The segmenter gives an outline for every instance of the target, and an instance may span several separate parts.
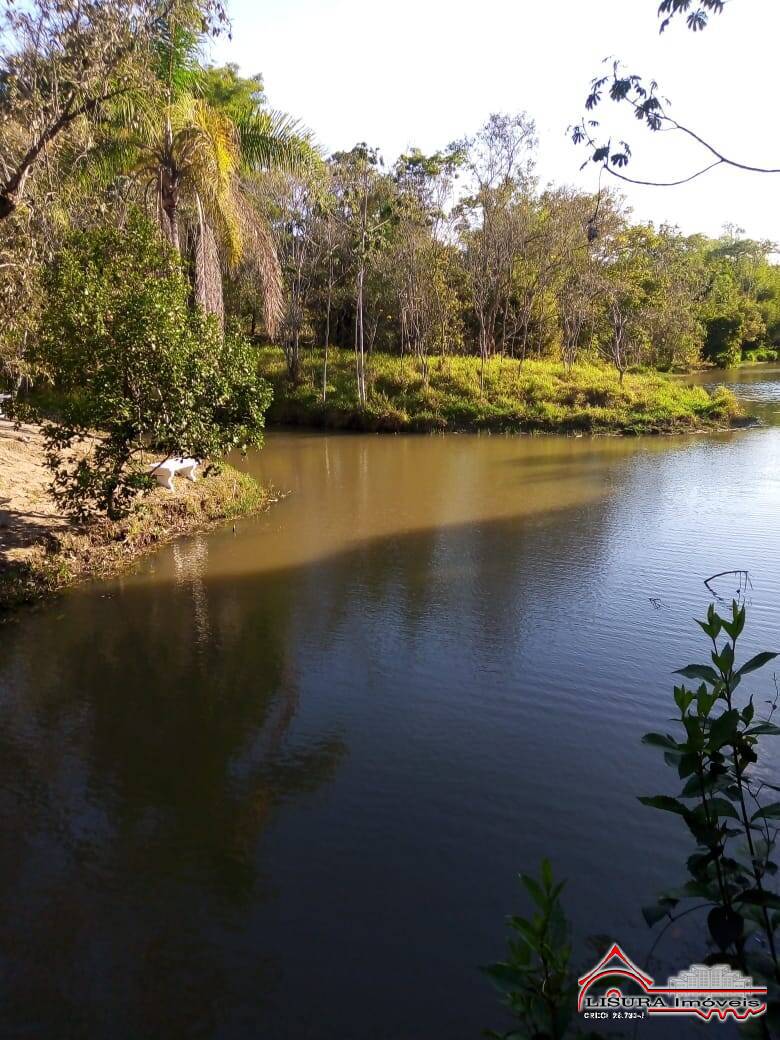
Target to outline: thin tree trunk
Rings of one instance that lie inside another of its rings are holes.
[[[327,390],[328,355],[329,349],[332,285],[332,279],[329,277],[326,311],[326,322],[325,327],[324,350],[323,377],[322,388],[322,396],[323,404],[326,400]]]

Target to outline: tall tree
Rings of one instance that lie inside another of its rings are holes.
[[[159,38],[160,25],[173,17],[189,27],[197,25],[199,31],[216,33],[228,22],[220,0],[109,0],[99,3],[83,3],[78,0],[33,0],[28,4],[5,0],[0,33],[8,48],[0,54],[0,220],[6,219],[22,202],[29,179],[44,156],[78,120],[99,118],[108,105],[120,103],[144,86]]]

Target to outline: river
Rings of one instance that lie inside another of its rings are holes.
[[[641,966],[652,937],[639,911],[660,889],[681,883],[690,840],[677,818],[639,806],[637,794],[674,793],[674,777],[641,736],[671,715],[672,670],[700,657],[704,647],[694,622],[710,602],[703,578],[736,567],[751,573],[744,652],[780,646],[778,520],[780,500],[780,426],[731,433],[644,439],[333,435],[274,432],[246,467],[290,494],[263,516],[164,548],[117,581],[85,585],[0,631],[0,1037],[63,1040],[278,1040],[463,1040],[508,1024],[478,966],[504,956],[507,914],[529,909],[516,875],[551,857],[574,929],[578,967],[596,962],[586,937],[603,933],[619,941]],[[780,418],[780,370],[759,366],[725,377],[763,418]],[[662,944],[656,973],[679,970],[701,955],[700,932],[680,930]],[[771,672],[756,677],[760,696],[773,692]],[[716,591],[729,598],[737,582],[724,578]]]

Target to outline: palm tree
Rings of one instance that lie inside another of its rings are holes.
[[[191,262],[195,301],[208,312],[223,317],[222,269],[232,270],[241,262],[259,287],[267,332],[273,336],[282,312],[281,273],[271,230],[253,188],[258,175],[276,169],[295,171],[320,161],[307,133],[286,115],[261,109],[249,94],[241,102],[221,105],[219,98],[208,97],[208,71],[197,63],[195,37],[181,30],[169,34],[160,44],[161,90],[125,107],[109,130],[105,157],[114,173],[123,168],[140,182],[162,230],[174,248]]]

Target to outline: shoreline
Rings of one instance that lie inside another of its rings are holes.
[[[174,493],[158,487],[139,499],[127,516],[114,522],[102,517],[86,525],[76,525],[60,513],[48,492],[49,473],[42,459],[42,438],[36,426],[24,425],[17,429],[9,420],[0,419],[0,624],[11,619],[19,608],[45,601],[82,582],[113,577],[132,567],[135,562],[181,537],[215,529],[227,523],[265,511],[277,498],[272,491],[224,462],[218,472],[193,482],[177,478]],[[658,436],[728,432],[759,427],[763,424],[751,415],[733,415],[729,423],[688,424],[662,429],[640,430],[603,429],[597,430],[470,427],[375,429],[346,424],[332,425],[316,422],[316,416],[308,416],[306,421],[269,421],[267,431],[424,434],[447,433],[467,435],[580,438]]]
[[[194,482],[177,478],[173,494],[159,486],[138,500],[127,516],[113,522],[103,517],[83,526],[71,522],[58,509],[48,490],[50,476],[42,457],[42,438],[37,428],[26,424],[17,430],[8,420],[0,420],[0,623],[10,619],[19,608],[51,598],[71,586],[86,580],[112,577],[131,567],[137,560],[180,537],[216,528],[228,522],[262,512],[275,500],[270,491],[250,476],[222,463],[219,470]]]
[[[712,423],[697,425],[682,424],[666,428],[581,430],[576,427],[553,429],[471,427],[421,428],[412,426],[396,429],[362,427],[358,425],[328,425],[314,421],[296,421],[292,419],[269,419],[266,424],[266,432],[305,432],[351,434],[402,435],[416,436],[457,435],[524,437],[558,437],[566,439],[585,439],[656,437],[668,437],[705,434],[727,433],[759,428],[766,424],[760,419],[750,415],[742,415],[725,424]]]

